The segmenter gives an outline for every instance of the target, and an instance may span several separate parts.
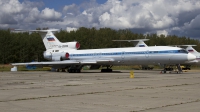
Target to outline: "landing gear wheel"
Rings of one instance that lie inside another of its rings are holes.
[[[76,74],[77,73],[80,73],[80,69],[75,69]]]
[[[101,69],[101,72],[112,72],[112,69]]]
[[[56,72],[59,72],[60,70],[61,69],[56,69]]]
[[[62,68],[62,72],[66,72],[64,68]]]
[[[80,73],[82,71],[79,69],[68,69],[67,71],[70,73]]]

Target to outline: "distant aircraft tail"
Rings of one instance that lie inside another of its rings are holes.
[[[150,39],[137,39],[135,40],[112,40],[115,41],[122,41],[133,42],[135,47],[148,47],[144,42],[144,41],[148,41]]]
[[[185,50],[193,54],[198,53],[200,53],[196,51],[192,46],[197,46],[195,45],[174,45],[172,46],[185,48]]]
[[[150,39],[138,39],[137,41],[136,39],[134,43],[135,47],[149,47],[143,42],[148,40]]]
[[[197,46],[195,45],[183,45],[181,46],[186,46],[187,47],[186,50],[191,53],[193,54],[198,53],[192,46]]]

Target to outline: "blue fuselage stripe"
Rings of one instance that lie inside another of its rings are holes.
[[[77,55],[77,57],[82,56],[92,56],[96,55],[107,56],[113,56],[117,55],[115,56],[120,55],[128,55],[137,54],[135,55],[140,54],[167,54],[176,53],[180,53],[187,54],[187,52],[184,52],[180,50],[168,50],[166,51],[144,51],[130,52],[116,52],[102,53],[91,53],[77,54],[71,54],[70,56],[76,57]]]

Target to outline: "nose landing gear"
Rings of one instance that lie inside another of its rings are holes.
[[[167,73],[168,70],[170,74],[171,73],[174,72],[178,74],[178,73],[182,73],[183,72],[181,67],[180,64],[175,64],[177,65],[169,65],[167,68],[165,64],[164,66],[164,70],[163,70],[159,73]]]

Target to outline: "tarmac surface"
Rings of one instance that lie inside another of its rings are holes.
[[[25,71],[11,72],[0,72],[0,111],[3,112],[147,112],[192,112],[200,112],[200,71],[190,71],[180,74],[172,73],[160,74],[160,71],[156,70],[150,71],[134,70],[134,78],[130,78],[130,70],[125,70],[115,71],[112,73],[101,73],[99,71],[83,71],[83,73],[71,73],[53,72],[45,71],[29,72]]]

